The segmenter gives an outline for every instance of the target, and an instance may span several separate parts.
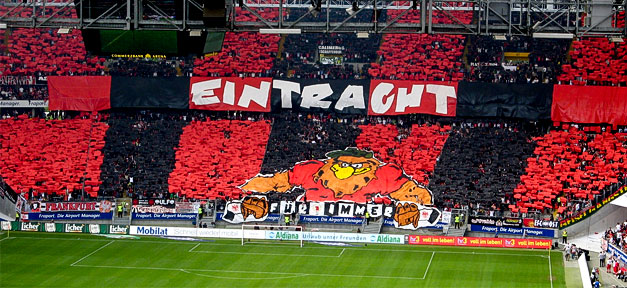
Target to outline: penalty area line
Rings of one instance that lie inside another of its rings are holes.
[[[78,263],[89,257],[94,254],[110,245],[110,244],[114,243],[114,241],[110,241],[112,242],[109,242],[92,252],[88,254],[71,264],[70,265],[70,266],[74,266]]]
[[[201,243],[197,243],[197,244],[187,251],[190,252],[191,252],[198,247]]]
[[[190,251],[191,253],[195,253],[218,254],[226,254],[245,255],[249,255],[272,256],[277,256],[300,257],[308,257],[329,258],[337,258],[340,256],[334,255],[317,255],[295,254],[290,254],[272,253],[250,252],[225,251]],[[189,249],[192,250],[194,249]]]
[[[430,268],[430,266],[434,257],[435,253],[435,250],[434,252],[433,250],[432,255],[429,262],[424,274],[422,278],[422,279],[426,279],[427,274]]]
[[[282,272],[260,271],[250,271],[228,270],[206,269],[180,268],[147,267],[119,266],[95,265],[87,265],[77,264],[73,267],[96,268],[125,269],[150,270],[170,271],[174,271],[192,274],[198,274],[196,273],[189,273],[190,271],[199,272],[233,273],[259,274],[282,275],[301,277],[309,276],[322,277],[339,277],[362,278],[391,279],[418,280],[424,280],[423,278],[399,276],[388,276],[366,275],[336,274],[312,273]],[[213,277],[209,275],[198,275],[205,277]],[[246,279],[250,279],[250,277],[246,277]]]

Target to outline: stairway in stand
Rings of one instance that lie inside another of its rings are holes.
[[[461,229],[449,228],[447,234],[447,236],[462,237],[465,235],[466,227],[464,226],[463,225]]]
[[[368,225],[364,225],[362,231],[362,233],[375,234],[379,234],[384,221],[383,222],[383,217],[380,217],[376,220],[370,220],[370,222]]]

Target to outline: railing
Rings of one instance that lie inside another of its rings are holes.
[[[562,218],[559,220],[560,224],[560,229],[562,229],[577,223],[586,218],[592,215],[597,212],[601,208],[615,199],[627,192],[626,179],[622,179],[619,183],[616,183],[609,186],[602,190],[600,194],[596,195],[591,203],[591,205],[582,209],[576,214],[572,216],[566,218]]]

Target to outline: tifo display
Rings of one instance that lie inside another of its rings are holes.
[[[41,0],[0,2],[0,287],[209,287],[539,287],[612,286],[614,280],[627,281],[627,221],[611,225],[627,206],[627,4],[623,1],[531,1],[526,4],[479,1],[308,1],[254,0],[102,1]],[[588,268],[600,247],[599,268]]]

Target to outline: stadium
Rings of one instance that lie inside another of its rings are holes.
[[[416,0],[410,1],[358,0],[1,0],[0,5],[0,287],[457,287],[627,287],[627,34],[625,0]]]

